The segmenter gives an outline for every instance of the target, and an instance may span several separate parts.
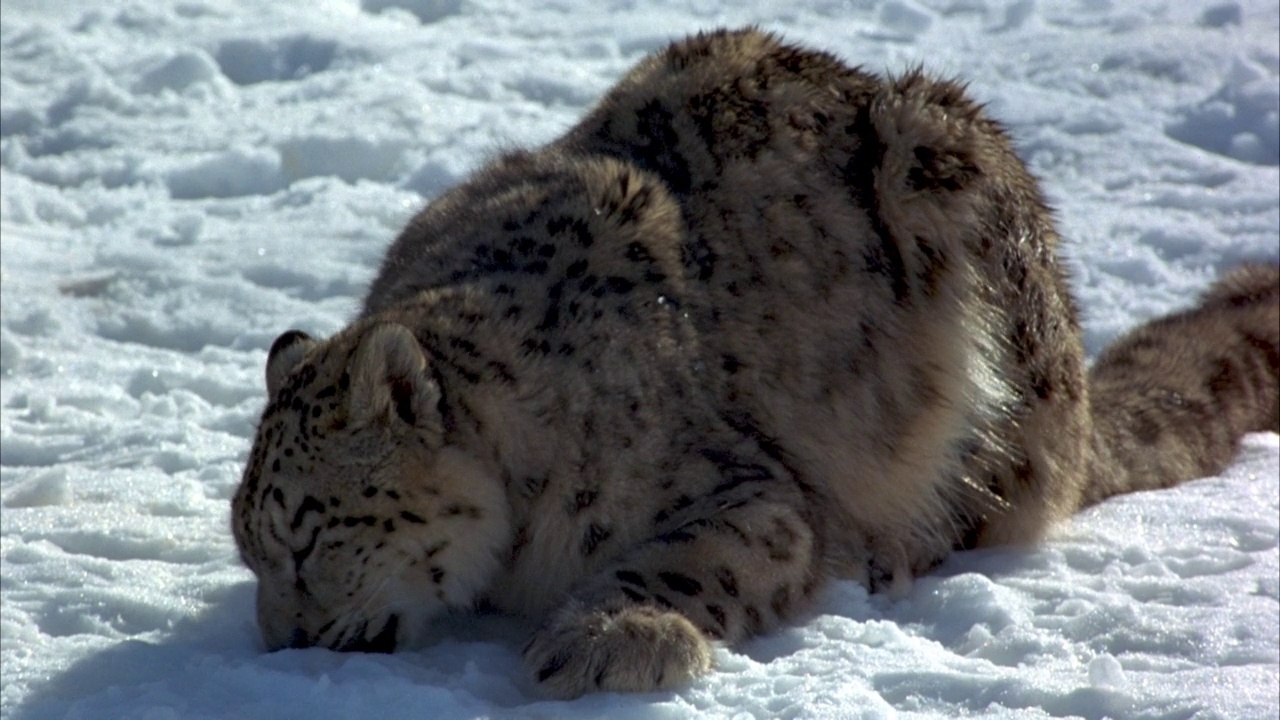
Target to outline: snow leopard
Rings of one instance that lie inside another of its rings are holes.
[[[425,206],[392,242],[356,319],[327,340],[290,329],[270,346],[265,373],[267,400],[232,508],[234,540],[257,581],[257,617],[265,647],[380,652],[415,647],[442,612],[498,612],[524,616],[535,629],[523,651],[530,686],[564,699],[590,692],[678,689],[710,671],[715,644],[734,644],[799,619],[832,580],[851,579],[897,595],[955,550],[1033,542],[1081,508],[1121,493],[1165,487],[1222,470],[1245,432],[1280,430],[1280,267],[1248,265],[1221,278],[1191,309],[1154,321],[1121,338],[1087,367],[1080,324],[1051,209],[1004,128],[956,82],[914,70],[883,77],[755,29],[702,32],[640,61],[577,125],[543,148],[506,152]]]

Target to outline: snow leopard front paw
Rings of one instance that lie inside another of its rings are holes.
[[[578,605],[566,608],[536,633],[524,652],[525,660],[535,679],[549,694],[568,699],[593,691],[626,691],[637,692],[681,688],[711,669],[711,648],[706,638],[687,618],[676,612],[646,605],[630,605],[617,609],[606,610]]]

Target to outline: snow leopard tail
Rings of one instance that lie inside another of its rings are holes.
[[[1233,457],[1242,434],[1258,431],[1280,432],[1280,268],[1248,264],[1217,280],[1194,309],[1154,320],[1124,336],[1100,355],[1089,374],[1095,463],[1081,503],[1085,507],[1115,494],[1172,486],[1187,480],[1221,472]]]

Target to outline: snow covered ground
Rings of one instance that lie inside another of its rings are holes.
[[[330,0],[119,2],[5,0],[0,31],[0,509],[0,714],[5,718],[415,718],[954,717],[1277,718],[1280,703],[1280,438],[1254,435],[1227,473],[1168,491],[1122,498],[1086,512],[1041,548],[961,554],[897,602],[839,583],[805,623],[718,654],[719,672],[683,692],[545,702],[524,678],[517,654],[527,627],[501,619],[443,624],[436,644],[396,656],[341,655],[315,650],[263,654],[254,624],[252,575],[238,564],[227,524],[228,506],[263,398],[261,372],[268,343],[285,328],[331,333],[351,317],[385,247],[412,211],[500,148],[546,141],[565,129],[635,60],[674,37],[707,27],[756,23],[880,71],[918,64],[963,77],[1009,126],[1058,207],[1078,281],[1090,353],[1141,319],[1185,305],[1220,271],[1249,259],[1276,262],[1280,245],[1280,6],[1273,0],[657,0]]]

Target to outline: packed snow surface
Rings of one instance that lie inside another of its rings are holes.
[[[511,619],[449,620],[428,647],[391,656],[345,655],[314,649],[264,654],[254,622],[252,575],[236,560],[227,511],[264,397],[261,372],[270,341],[288,327],[327,335],[351,319],[386,245],[417,207],[503,148],[546,142],[565,130],[632,63],[676,37],[710,27],[756,24],[880,72],[921,65],[963,79],[1009,128],[1060,212],[1091,354],[1142,319],[1188,305],[1216,274],[1249,259],[1275,262],[1280,252],[1280,5],[1271,0],[815,0],[811,2],[700,0],[328,0],[124,2],[5,0],[0,45],[0,195],[3,305],[0,311],[1,715],[18,720],[53,718],[837,718],[950,717],[1276,718],[1280,711],[1280,439],[1255,434],[1223,476],[1111,501],[1084,513],[1040,547],[959,554],[898,601],[834,583],[812,615],[793,627],[716,653],[718,671],[682,692],[591,696],[565,703],[539,697],[517,655],[528,627]]]

